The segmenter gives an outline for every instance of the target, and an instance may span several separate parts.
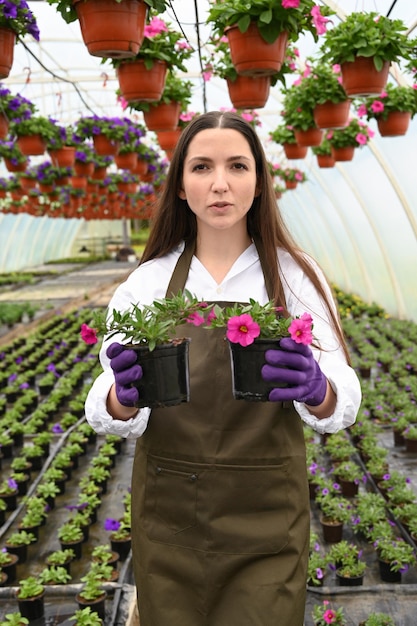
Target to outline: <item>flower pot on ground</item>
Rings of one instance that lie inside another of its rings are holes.
[[[85,576],[81,577],[81,580],[84,584],[80,592],[76,594],[76,600],[80,608],[90,607],[100,618],[105,619],[105,601],[108,593],[103,589],[101,581],[97,577],[94,570],[88,572]]]
[[[395,626],[395,622],[393,618],[386,613],[378,612],[372,612],[365,620],[360,622],[358,626]]]
[[[0,565],[1,571],[5,572],[7,576],[7,580],[8,584],[14,583],[16,579],[17,565],[19,560],[19,556],[6,550],[0,552]]]
[[[401,537],[382,537],[381,539],[377,539],[374,544],[377,552],[381,579],[387,582],[401,582],[402,578],[402,573],[406,572],[410,566],[415,566],[416,562],[416,557],[414,548]]]
[[[74,621],[74,626],[103,626],[103,621],[95,611],[90,606],[86,606],[75,611],[73,615],[69,617],[69,620]]]
[[[21,564],[26,562],[28,553],[28,548],[32,543],[36,542],[36,538],[34,534],[22,530],[20,531],[14,532],[6,539],[5,546],[7,551],[18,556],[19,563]]]
[[[411,41],[407,38],[405,25],[400,19],[391,19],[375,12],[352,12],[343,21],[326,32],[323,43],[321,47],[323,60],[335,64],[340,64],[341,68],[343,87],[349,97],[377,95],[383,90],[387,82],[390,63],[408,59],[411,52]]]
[[[44,595],[45,589],[43,584],[39,582],[37,578],[33,576],[30,576],[25,579],[20,580],[18,588],[16,593],[16,597],[21,615],[29,620],[29,622],[37,620],[44,616]]]

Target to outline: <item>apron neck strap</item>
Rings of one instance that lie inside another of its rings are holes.
[[[183,291],[185,286],[192,258],[195,252],[195,240],[187,242],[176,264],[167,289],[166,297],[171,297],[177,295],[179,291]],[[272,301],[274,291],[272,281],[270,276],[266,269],[268,266],[266,259],[264,247],[259,238],[255,237],[253,238],[258,253],[265,282],[268,298]]]

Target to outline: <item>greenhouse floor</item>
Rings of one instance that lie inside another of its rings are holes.
[[[0,301],[31,301],[40,305],[39,311],[33,322],[26,324],[18,324],[14,329],[0,328],[0,345],[7,343],[16,337],[27,333],[41,321],[53,315],[84,306],[106,306],[115,288],[136,267],[137,262],[104,261],[81,267],[77,264],[57,264],[52,267],[53,274],[34,285],[29,285],[14,291],[4,291],[0,293]],[[313,626],[312,615],[313,606],[328,599],[334,607],[343,606],[348,626],[356,626],[373,611],[386,612],[394,618],[396,626],[415,626],[417,622],[416,612],[417,600],[417,574],[415,567],[403,575],[401,584],[381,583],[371,547],[363,544],[364,556],[369,566],[366,573],[363,587],[337,587],[334,575],[327,574],[324,587],[308,587],[306,609],[305,626]],[[129,558],[123,565],[122,585],[114,583],[114,593],[118,595],[118,602],[114,602],[105,621],[106,626],[140,626],[136,608],[135,589]],[[47,594],[45,619],[35,626],[51,626],[57,624],[71,624],[65,617],[66,598],[74,594],[74,585],[66,585],[64,591],[60,585],[50,589]],[[403,469],[410,478],[413,489],[417,495],[417,457],[396,448],[392,440],[392,432],[387,430],[381,433],[381,442],[389,451],[390,467]],[[125,487],[129,480],[134,450],[134,442],[128,441],[120,458],[111,493]],[[12,589],[6,587],[0,590],[0,618],[7,612],[15,610],[15,601],[11,598]],[[312,502],[311,508],[312,528],[321,536],[316,504]],[[112,494],[106,497],[106,506],[111,516]],[[32,270],[51,273],[51,265]],[[354,539],[347,529],[343,539]],[[279,626],[274,623],[262,626]],[[227,626],[242,626],[236,623]]]

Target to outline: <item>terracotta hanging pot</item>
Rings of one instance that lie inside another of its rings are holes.
[[[277,73],[280,69],[284,60],[287,46],[288,36],[288,32],[282,32],[272,44],[267,43],[261,36],[256,23],[252,22],[246,32],[242,34],[237,25],[226,29],[226,33],[230,46],[230,52],[233,64],[239,74],[246,75],[271,75]]]
[[[337,148],[332,146],[332,154],[336,162],[337,161],[350,161],[353,159],[354,155],[355,147],[353,146],[349,146],[341,147]]]
[[[94,163],[90,162],[87,163],[79,161],[75,161],[73,167],[75,175],[78,176],[92,177],[95,170],[94,169]]]
[[[143,178],[146,174],[148,170],[148,162],[145,160],[138,157],[137,162],[135,166],[131,171],[138,176],[143,179]]]
[[[13,64],[14,54],[14,49],[16,41],[16,35],[14,31],[8,28],[1,26],[0,29],[0,80],[7,78],[9,75]]]
[[[57,167],[72,167],[75,162],[75,158],[76,148],[71,146],[62,146],[64,147],[54,150],[49,150],[48,152],[51,159],[53,165]]]
[[[93,135],[93,142],[94,148],[97,154],[101,156],[114,156],[118,151],[119,146],[119,142],[110,139],[102,133],[97,135]]]
[[[296,143],[284,143],[283,146],[285,154],[288,159],[302,159],[306,157],[308,151],[308,147],[299,145]]]
[[[335,166],[335,158],[331,155],[316,155],[317,163],[320,168],[331,168]]]
[[[9,122],[7,117],[5,113],[1,112],[0,113],[0,139],[4,140],[6,137],[8,132],[9,126]]]
[[[307,146],[316,146],[320,145],[323,138],[323,132],[321,129],[313,127],[306,130],[294,129],[294,135],[298,145],[303,147]]]
[[[148,111],[143,111],[144,120],[148,130],[153,131],[175,130],[177,128],[181,109],[181,103],[172,101],[168,103],[162,102],[156,105],[150,106]]]
[[[411,113],[402,111],[393,111],[388,114],[387,119],[377,118],[377,124],[380,135],[384,137],[389,136],[402,136],[406,134],[411,120]]]
[[[84,176],[72,176],[70,179],[70,184],[72,188],[77,189],[86,189],[87,183],[87,178]]]
[[[235,80],[226,79],[230,99],[234,107],[238,109],[252,109],[264,107],[269,97],[271,80],[269,75],[261,76],[254,76],[238,75]]]
[[[313,111],[314,120],[318,128],[323,129],[334,129],[346,127],[349,120],[350,100],[347,100],[335,103],[335,102],[328,101],[324,103],[316,105]]]
[[[128,102],[155,102],[160,100],[165,86],[167,71],[167,64],[163,61],[155,60],[149,71],[142,60],[132,61],[122,62],[117,69],[117,76],[121,93],[124,99]]]
[[[87,47],[89,54],[100,57],[119,58],[128,58],[135,57],[138,53],[144,37],[144,30],[146,21],[147,5],[143,0],[124,0],[120,3],[115,0],[75,0],[75,6],[84,43]]]
[[[285,182],[285,186],[287,190],[292,190],[296,189],[298,182],[299,181],[292,181],[288,180],[286,181]]]
[[[103,180],[106,178],[107,174],[107,167],[105,166],[101,166],[97,167],[93,165],[93,169],[92,174],[88,175],[95,180]]]
[[[3,159],[4,163],[8,172],[16,173],[19,172],[24,172],[26,169],[28,165],[28,161],[21,163],[14,163],[11,159],[5,158]]]
[[[378,95],[382,92],[386,85],[388,77],[390,62],[386,61],[380,71],[376,69],[372,57],[357,56],[353,62],[346,62],[341,64],[342,85],[346,93],[349,97],[366,97]]]
[[[138,156],[136,152],[128,152],[126,153],[116,154],[114,158],[115,163],[118,168],[127,170],[132,171],[135,167],[137,163]]]
[[[181,134],[181,129],[177,128],[177,129],[169,131],[157,131],[156,133],[159,145],[164,151],[171,150],[175,148],[179,138]]]
[[[32,135],[22,135],[17,138],[16,142],[22,154],[27,156],[31,155],[36,156],[45,154],[46,149],[46,143],[40,134],[36,134]]]

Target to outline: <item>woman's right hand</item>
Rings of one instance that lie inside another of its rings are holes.
[[[124,407],[133,407],[137,405],[139,398],[139,391],[131,384],[141,379],[143,375],[142,367],[136,362],[137,356],[135,351],[127,348],[122,344],[115,342],[106,349],[106,354],[110,360],[110,365],[113,370],[115,379],[115,390],[117,399]]]

